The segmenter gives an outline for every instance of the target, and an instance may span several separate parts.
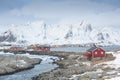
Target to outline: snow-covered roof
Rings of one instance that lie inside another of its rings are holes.
[[[92,47],[87,50],[88,51],[92,51],[96,49],[98,47]]]
[[[93,51],[97,49],[98,48],[100,47],[91,47],[91,48],[86,51]],[[100,48],[100,49],[101,49],[102,48]]]

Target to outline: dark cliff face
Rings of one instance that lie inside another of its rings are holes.
[[[109,33],[106,33],[105,37],[106,35],[106,38],[110,38]]]
[[[85,26],[84,31],[87,32],[91,32],[92,30],[91,24],[87,24],[89,25]]]
[[[69,30],[65,36],[64,38],[67,39],[71,38],[72,36],[73,38],[72,26],[71,27],[70,25]]]
[[[72,31],[70,31],[66,34],[65,39],[67,39],[73,36],[73,35]]]
[[[15,42],[16,41],[16,37],[13,35],[11,31],[7,31],[5,32],[1,35],[0,36],[0,42],[5,42],[3,41],[10,42]]]
[[[103,33],[101,32],[97,34],[97,39],[100,41],[105,41],[109,39],[110,37],[111,36],[107,33]],[[109,42],[109,41],[108,40],[108,42]]]
[[[104,41],[104,37],[102,33],[98,33],[97,36],[98,36],[98,40],[102,41],[103,39]]]

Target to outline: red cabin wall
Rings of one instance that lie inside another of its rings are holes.
[[[92,57],[105,57],[106,56],[105,51],[100,48],[97,49],[92,52]]]
[[[32,48],[36,51],[40,50],[40,48],[36,47]]]
[[[85,56],[89,59],[92,57],[92,52],[87,52],[82,55]]]
[[[34,47],[33,49],[36,51],[40,50],[43,51],[50,51],[50,48],[42,47]]]
[[[23,49],[15,47],[10,48],[11,51],[22,51]]]
[[[43,48],[45,47],[41,48],[42,51],[46,51],[47,49],[48,48]]]
[[[103,49],[99,48],[96,49],[92,51],[89,51],[83,54],[83,56],[86,56],[90,61],[92,58],[101,57],[105,57],[106,55],[105,51]]]

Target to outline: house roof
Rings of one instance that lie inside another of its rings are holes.
[[[91,48],[86,51],[92,51],[98,48],[99,47],[91,47]]]

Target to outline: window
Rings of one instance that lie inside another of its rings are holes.
[[[94,53],[97,54],[97,52]]]
[[[101,54],[104,54],[102,51]]]

